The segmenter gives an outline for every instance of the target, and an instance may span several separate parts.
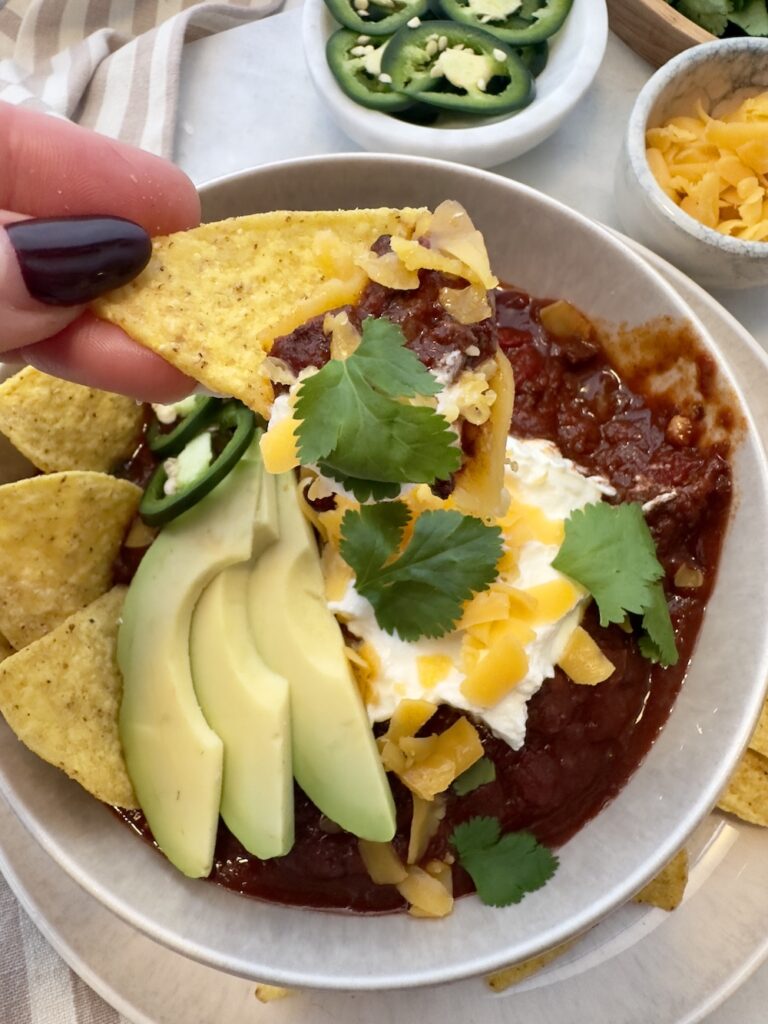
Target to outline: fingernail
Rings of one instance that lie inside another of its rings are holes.
[[[103,216],[84,216],[49,219],[33,219],[15,222],[4,228],[16,252],[24,283],[31,296],[42,303],[58,306],[73,306],[88,302],[107,292],[132,280],[146,266],[151,254],[151,241],[146,231],[138,225],[122,218]]]

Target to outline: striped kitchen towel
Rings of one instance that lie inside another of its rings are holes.
[[[229,3],[198,2],[187,0],[0,0],[0,100],[32,107],[63,116],[95,130],[165,156],[172,155],[183,43],[241,25],[278,10],[284,0],[233,0]]]

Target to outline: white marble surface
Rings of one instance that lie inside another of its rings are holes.
[[[310,82],[300,43],[300,0],[290,0],[284,14],[189,45],[183,68],[181,110],[178,124],[176,158],[197,183],[255,165],[308,155],[355,151],[359,148],[336,128]],[[612,192],[613,172],[627,118],[636,94],[652,72],[650,67],[612,35],[603,65],[594,85],[566,123],[550,139],[530,153],[497,168],[497,172],[540,189],[589,216],[619,228]],[[765,1018],[765,1004],[768,997],[768,968],[764,967],[708,1019],[708,1024],[757,1024]],[[713,292],[714,296],[768,349],[768,291],[756,289],[745,292]]]

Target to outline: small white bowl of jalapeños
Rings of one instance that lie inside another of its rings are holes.
[[[331,0],[306,0],[303,19],[303,43],[310,72],[316,87],[341,128],[363,148],[374,151],[444,158],[478,167],[492,167],[523,154],[550,136],[590,86],[602,61],[607,39],[607,18],[604,0],[488,0]]]

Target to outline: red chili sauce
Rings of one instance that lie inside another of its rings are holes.
[[[448,351],[459,350],[455,371],[480,363],[500,345],[513,365],[516,391],[512,433],[522,437],[548,438],[587,472],[605,476],[617,490],[616,501],[648,501],[666,494],[646,515],[667,574],[665,583],[681,658],[675,669],[656,668],[639,654],[633,636],[616,627],[601,629],[592,608],[583,623],[616,668],[610,679],[596,686],[576,686],[558,669],[529,702],[525,745],[517,752],[477,722],[486,754],[495,763],[497,779],[460,798],[449,790],[446,815],[423,860],[447,854],[449,836],[457,823],[479,814],[499,817],[503,830],[529,829],[545,844],[557,846],[566,841],[616,795],[643,758],[667,718],[683,679],[713,582],[731,495],[731,476],[725,450],[698,445],[699,425],[681,417],[672,403],[650,397],[645,381],[620,378],[595,336],[556,340],[541,325],[538,311],[548,303],[507,287],[496,292],[496,320],[464,328],[446,315],[439,302],[439,286],[457,283],[433,272],[422,272],[422,287],[413,293],[393,292],[371,284],[350,319],[359,324],[365,315],[386,316],[401,324],[409,345],[429,367],[441,363]],[[211,880],[240,893],[288,904],[360,912],[384,912],[406,907],[394,887],[374,885],[364,869],[354,837],[327,821],[296,786],[296,843],[287,856],[263,862],[248,853],[221,823]],[[322,366],[330,357],[320,317],[275,343],[272,352],[298,370],[309,364]],[[398,779],[390,776],[398,814],[397,850],[404,858],[410,829],[411,796]],[[702,570],[705,584],[695,589],[674,588],[675,571],[683,564]],[[458,714],[443,706],[421,733],[442,732]],[[141,812],[118,812],[142,836],[152,840]],[[454,864],[454,887],[457,894],[473,891],[470,878]],[[686,355],[700,363],[701,377],[712,371],[711,360],[693,347]]]

